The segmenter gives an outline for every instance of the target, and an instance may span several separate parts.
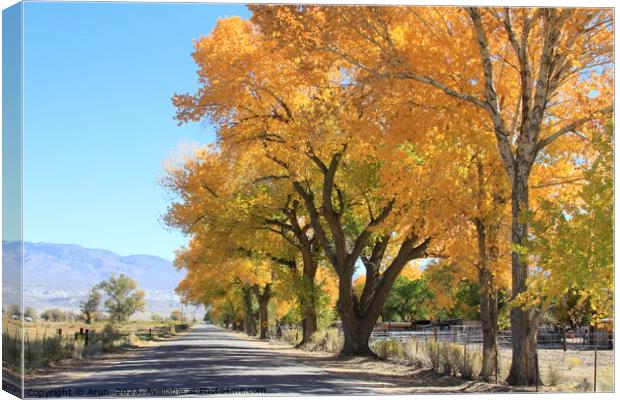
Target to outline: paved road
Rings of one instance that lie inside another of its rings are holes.
[[[115,363],[109,364],[94,362],[86,365],[77,372],[56,377],[54,383],[33,382],[27,389],[38,390],[25,393],[29,398],[45,395],[45,391],[65,389],[62,395],[84,397],[95,395],[109,397],[121,395],[126,397],[157,395],[188,395],[187,389],[194,388],[199,395],[201,388],[263,388],[266,395],[316,394],[374,394],[370,383],[327,372],[303,363],[295,358],[270,349],[262,343],[241,338],[213,325],[198,325],[194,330]],[[179,393],[179,389],[185,389],[184,393]]]

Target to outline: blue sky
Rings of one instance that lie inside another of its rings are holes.
[[[177,127],[170,99],[175,92],[194,91],[197,87],[196,67],[191,57],[193,40],[210,33],[218,18],[236,15],[248,18],[250,13],[243,5],[165,4],[26,3],[24,18],[24,240],[79,244],[86,247],[103,248],[122,254],[150,254],[172,259],[175,251],[185,240],[180,233],[168,231],[159,220],[171,198],[156,182],[162,174],[162,163],[183,142],[208,142],[214,140],[213,131],[203,123]]]

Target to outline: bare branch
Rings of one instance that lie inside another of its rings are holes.
[[[590,115],[590,116],[579,119],[565,126],[554,133],[539,141],[536,146],[536,154],[554,141],[563,136],[569,133],[574,132],[581,126],[586,123],[592,120],[595,114],[608,114],[613,113],[613,104]]]

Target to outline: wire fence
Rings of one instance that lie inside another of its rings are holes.
[[[556,390],[586,392],[590,391],[609,392],[614,390],[614,344],[613,334],[606,332],[584,333],[580,334],[544,333],[537,335],[537,363],[540,379],[534,390]],[[408,362],[415,360],[422,360],[429,364],[433,364],[431,351],[441,352],[440,348],[450,346],[454,349],[461,347],[461,357],[470,357],[474,368],[479,368],[482,357],[483,339],[481,330],[458,328],[441,331],[374,331],[371,337],[371,347],[381,356],[399,361]],[[497,337],[498,352],[496,358],[495,380],[500,383],[506,380],[512,360],[512,338],[510,332],[500,332]],[[441,363],[442,356],[438,353],[436,363]],[[449,350],[443,352],[448,354]]]
[[[595,392],[612,392],[614,388],[614,338],[611,332],[570,333],[540,332],[537,337],[537,364],[540,380],[529,389],[537,391]],[[401,363],[430,367],[440,372],[470,378],[474,377],[480,371],[482,362],[483,336],[480,327],[464,326],[452,326],[448,329],[406,330],[374,329],[370,339],[370,347],[379,356]],[[512,361],[512,337],[510,331],[501,331],[497,336],[496,368],[491,378],[491,382],[504,383],[507,379]],[[292,343],[298,343],[301,337],[301,327],[293,325],[281,325],[279,336]],[[318,349],[329,351],[330,347],[337,351],[337,346],[319,346]],[[343,343],[342,331],[338,340],[331,341]]]

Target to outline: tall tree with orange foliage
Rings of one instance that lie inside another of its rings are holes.
[[[241,155],[230,154],[216,148],[207,148],[196,150],[178,165],[170,168],[163,185],[180,194],[183,201],[172,205],[166,219],[169,225],[185,228],[190,235],[196,235],[203,225],[211,228],[212,243],[203,243],[204,246],[210,246],[213,252],[221,251],[228,257],[263,257],[293,271],[292,279],[300,280],[298,295],[298,300],[303,316],[303,339],[301,345],[310,342],[317,329],[316,303],[320,288],[316,287],[315,280],[320,259],[320,249],[298,199],[284,190],[278,182],[284,178],[273,174],[273,163],[269,160],[262,165],[255,160],[253,152]],[[250,306],[252,294],[258,301],[264,322],[267,315],[267,303],[273,288],[269,285],[262,287],[252,285],[244,291],[246,306]],[[261,337],[265,334],[267,328],[261,325]],[[225,257],[220,255],[217,262],[225,263]]]
[[[252,6],[253,19],[263,32],[278,41],[294,57],[300,57],[308,69],[339,59],[355,76],[347,82],[361,82],[375,89],[374,96],[398,96],[416,98],[417,91],[424,90],[427,95],[425,104],[435,106],[456,102],[463,112],[479,116],[481,123],[489,125],[494,133],[497,151],[510,184],[512,260],[512,297],[516,298],[527,289],[529,262],[526,252],[528,237],[528,214],[530,210],[530,175],[536,163],[545,157],[546,149],[557,141],[567,146],[580,139],[582,127],[597,123],[601,115],[612,113],[612,11],[602,9],[498,8],[328,7],[286,7]],[[543,315],[514,307],[511,312],[511,328],[513,336],[513,360],[508,382],[519,385],[532,384],[539,380],[535,366],[537,327]],[[394,80],[404,84],[395,86]]]
[[[280,169],[275,175],[288,183],[291,192],[303,204],[313,231],[327,259],[339,276],[339,295],[338,306],[345,338],[343,354],[372,354],[368,346],[368,340],[394,281],[409,261],[427,256],[432,234],[442,232],[447,213],[440,211],[439,191],[445,196],[444,178],[437,166],[442,165],[446,157],[441,132],[435,137],[426,135],[414,136],[406,143],[392,141],[392,130],[403,129],[398,120],[439,120],[430,109],[412,113],[404,105],[387,115],[381,112],[393,104],[388,101],[372,101],[362,89],[346,87],[347,73],[336,65],[306,71],[298,59],[278,50],[277,44],[260,34],[250,22],[232,18],[220,21],[211,34],[197,42],[194,57],[199,66],[201,87],[195,95],[176,95],[173,102],[178,108],[177,118],[182,122],[201,120],[206,117],[217,125],[220,146],[233,154],[250,153],[261,163],[267,159]],[[367,279],[360,297],[353,292],[352,276],[358,260],[365,266]],[[417,181],[418,185],[411,187],[407,181]],[[424,129],[416,127],[415,132],[426,133]]]
[[[213,280],[214,276],[239,286],[242,293],[245,309],[245,331],[252,336],[256,332],[252,306],[254,296],[258,302],[261,321],[260,336],[266,338],[268,330],[267,308],[270,297],[273,277],[273,261],[287,257],[290,251],[287,244],[270,232],[260,232],[255,228],[256,221],[253,212],[256,204],[265,205],[270,197],[269,189],[264,184],[254,197],[238,188],[252,187],[254,182],[247,182],[247,175],[236,174],[237,166],[232,159],[212,147],[198,149],[186,157],[181,163],[170,166],[162,183],[167,189],[178,194],[180,199],[171,205],[164,219],[169,226],[178,228],[192,237],[189,248],[180,251],[177,255],[177,265],[191,271],[202,271],[188,276],[188,293],[194,293],[191,286],[200,282],[203,276]]]

